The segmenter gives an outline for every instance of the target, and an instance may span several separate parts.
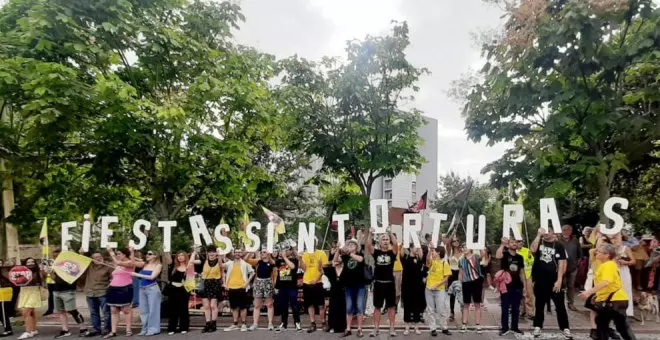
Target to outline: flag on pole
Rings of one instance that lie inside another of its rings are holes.
[[[262,206],[262,208],[269,222],[273,223],[275,226],[274,230],[278,234],[282,234],[286,233],[285,226],[283,219],[276,214],[274,213],[270,210]]]
[[[72,285],[77,279],[81,277],[92,261],[91,258],[81,255],[71,251],[66,251],[59,254],[55,260],[53,266],[55,273],[63,280]]]
[[[420,198],[417,203],[416,207],[416,211],[418,211],[418,212],[426,209],[427,207],[427,201],[428,191],[425,191],[425,192]]]
[[[44,219],[41,231],[39,237],[41,246],[42,254],[42,258],[46,260],[49,256],[49,248],[47,224],[47,218],[44,218]]]

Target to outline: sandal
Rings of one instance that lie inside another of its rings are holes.
[[[112,338],[117,337],[117,334],[115,333],[110,333],[106,334],[103,338],[104,339],[108,339]]]
[[[348,337],[352,335],[352,332],[350,330],[346,330],[341,337],[343,338]]]
[[[125,336],[128,337],[129,337],[133,336],[133,332],[131,331],[127,331]]]
[[[357,336],[358,338],[362,338],[364,336],[363,333],[362,329],[358,329],[357,332]]]

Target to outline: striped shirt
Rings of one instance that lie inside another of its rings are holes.
[[[460,258],[459,264],[459,268],[463,270],[463,282],[470,282],[478,279],[482,277],[481,269],[480,265],[480,259],[478,255],[473,255],[468,258],[464,256]]]

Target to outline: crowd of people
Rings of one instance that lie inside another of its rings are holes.
[[[203,253],[197,250],[165,255],[149,249],[143,256],[130,249],[91,253],[92,263],[78,282],[69,283],[59,278],[55,272],[45,268],[52,311],[58,313],[61,329],[56,338],[71,336],[69,314],[78,326],[81,336],[112,338],[118,335],[121,322],[125,328],[125,335],[132,336],[133,307],[138,303],[142,336],[160,334],[163,296],[167,297],[167,334],[190,332],[190,298],[192,293],[201,300],[205,323],[202,333],[216,332],[219,311],[226,303],[231,311],[232,324],[223,331],[252,331],[258,328],[264,310],[267,318],[267,329],[279,332],[289,330],[289,312],[293,319],[292,329],[302,331],[300,312],[305,310],[309,316],[308,334],[318,330],[362,337],[368,301],[373,311],[371,338],[381,333],[381,318],[386,315],[389,336],[396,336],[395,321],[397,310],[401,307],[405,324],[404,335],[421,333],[421,327],[426,324],[432,335],[451,335],[449,323],[455,321],[456,301],[462,314],[457,330],[464,333],[470,326],[473,312],[473,330],[482,333],[481,318],[486,289],[491,286],[501,294],[501,334],[522,333],[519,327],[520,318],[533,318],[533,336],[540,337],[544,326],[545,311],[553,305],[560,330],[567,339],[572,338],[567,310],[577,310],[576,297],[583,299],[585,307],[591,311],[592,338],[596,340],[618,339],[635,340],[627,317],[632,316],[634,291],[653,288],[656,260],[648,261],[658,241],[643,240],[641,236],[629,239],[622,235],[604,235],[596,228],[585,228],[583,235],[574,235],[574,227],[565,225],[561,236],[541,228],[527,249],[522,241],[503,239],[494,256],[487,250],[475,251],[466,248],[455,235],[444,236],[439,245],[432,244],[428,234],[421,247],[402,247],[393,233],[375,235],[367,228],[355,238],[349,238],[341,249],[334,241],[329,252],[321,250],[299,254],[290,240],[278,244],[273,251],[246,252],[238,248],[223,256],[215,246],[207,246]],[[41,287],[20,287],[13,302],[3,302],[3,336],[13,335],[10,318],[17,307],[24,320],[25,330],[17,339],[30,339],[38,334],[35,310],[41,307]],[[88,306],[89,316],[87,323],[76,307],[76,291],[83,291]],[[39,266],[38,262],[32,258],[24,260],[26,266]],[[198,281],[191,286],[188,281],[195,276]],[[250,306],[253,314],[248,318]]]

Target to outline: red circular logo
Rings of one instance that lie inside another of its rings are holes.
[[[33,275],[32,271],[28,267],[24,266],[14,266],[9,272],[9,278],[10,282],[16,286],[26,286],[32,281]]]

